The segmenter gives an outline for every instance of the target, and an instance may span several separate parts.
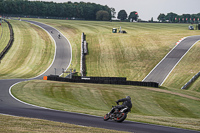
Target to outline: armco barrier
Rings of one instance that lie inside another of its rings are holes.
[[[13,43],[14,39],[14,34],[12,26],[7,20],[3,20],[8,24],[10,32],[10,39],[7,45],[3,50],[2,52],[1,50],[0,56],[0,60],[2,60],[2,59],[7,52],[9,50]]]
[[[199,72],[194,76],[193,76],[191,80],[184,85],[181,89],[186,89],[194,82],[200,77],[200,72]]]
[[[154,87],[158,88],[159,86],[159,84],[154,82],[148,82],[132,81],[126,81],[125,78],[117,77],[93,77],[93,79],[90,77],[81,77],[81,78],[76,76],[71,79],[65,78],[60,77],[56,75],[57,76],[53,75],[49,75],[51,76],[47,76],[47,80],[59,81],[64,82],[68,82],[85,83],[89,83],[104,84],[108,84],[125,85],[130,85],[139,86]]]
[[[80,70],[81,76],[86,76],[86,67],[85,60],[84,47],[84,43],[86,39],[86,35],[83,33],[82,32],[81,39],[81,53],[80,66]]]
[[[85,36],[84,31],[81,36],[81,53],[80,66],[80,70],[81,76],[86,76],[86,57],[85,57],[88,53],[88,43],[86,41],[86,34]]]

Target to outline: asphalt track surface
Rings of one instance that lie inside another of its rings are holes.
[[[85,126],[96,127],[117,130],[122,131],[126,131],[138,133],[199,133],[198,131],[188,130],[176,128],[147,124],[135,122],[127,121],[122,122],[124,123],[118,123],[110,120],[105,122],[102,117],[88,115],[68,112],[52,110],[27,104],[17,100],[10,94],[10,87],[15,84],[19,82],[25,81],[26,79],[11,79],[7,80],[0,80],[0,113],[3,114],[32,118],[36,118],[54,121],[67,123]],[[53,37],[55,41],[57,46],[55,59],[53,63],[49,69],[46,72],[39,76],[33,79],[35,79],[41,79],[43,75],[47,75],[51,74],[55,72],[55,68],[64,68],[70,64],[71,56],[71,50],[69,45],[70,45],[66,38],[65,39],[62,35],[61,40],[57,38],[58,31],[51,27],[37,22],[30,22],[38,25],[44,29]],[[54,34],[50,33],[51,30],[54,30]],[[58,70],[58,74],[59,72],[63,72]],[[27,79],[31,81],[32,79]],[[67,58],[68,62],[66,60]]]
[[[183,40],[167,54],[154,68],[145,78],[143,81],[148,82],[156,82],[160,84],[158,85],[162,85],[167,78],[168,76],[171,72],[184,56],[192,47],[194,44],[200,40],[200,36],[192,36],[188,37]]]

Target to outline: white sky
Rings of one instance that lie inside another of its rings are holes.
[[[200,13],[200,7],[199,9],[200,4],[200,0],[39,0],[42,1],[51,1],[59,3],[62,2],[69,2],[67,1],[76,2],[81,2],[79,1],[87,2],[91,2],[103,5],[107,5],[107,6],[115,8],[116,12],[116,18],[118,13],[122,9],[126,11],[128,15],[133,11],[137,11],[139,16],[142,20],[149,20],[153,17],[154,20],[157,20],[157,18],[160,13],[164,13],[165,15],[168,13],[173,12],[179,15],[186,14],[195,14]]]

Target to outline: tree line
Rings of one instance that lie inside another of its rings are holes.
[[[166,13],[168,14],[166,15],[162,13],[159,15],[157,19],[161,22],[165,22],[180,23],[194,23],[199,22],[200,18],[200,13],[196,14],[185,14],[179,15],[175,13],[171,12],[170,13]]]
[[[185,14],[179,15],[175,13],[171,12],[170,13],[166,13],[168,14],[166,15],[162,13],[156,18],[160,21],[158,22],[163,22],[180,23],[199,23],[200,21],[200,13],[196,14]],[[129,14],[129,17],[125,10],[120,10],[118,13],[117,18],[123,21],[123,20],[130,21],[143,21],[140,19],[138,19],[139,15],[138,16],[138,12],[134,11]],[[152,21],[153,23],[153,17],[148,21]]]
[[[79,19],[92,20],[110,20],[111,18],[111,8],[98,4],[87,2],[88,3],[82,2],[70,2],[72,1],[61,3],[50,2],[38,1],[18,0],[0,0],[0,14],[3,15],[5,14],[12,15],[38,16],[43,17],[64,17],[68,19],[75,18]],[[101,12],[99,13],[97,15],[97,12]]]

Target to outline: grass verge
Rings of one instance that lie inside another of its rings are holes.
[[[75,125],[65,123],[55,122],[44,120],[37,119],[31,118],[26,118],[13,116],[1,115],[0,113],[0,123],[1,121],[0,128],[0,132],[7,133],[14,133],[12,132],[19,133],[35,133],[42,132],[63,133],[72,133],[76,132],[81,133],[103,133],[127,133],[125,132],[112,130],[97,128],[90,127],[86,127]]]
[[[128,95],[132,96],[133,106],[132,111],[128,115],[128,120],[150,123],[163,125],[184,128],[189,129],[200,130],[200,112],[199,114],[200,106],[196,106],[200,104],[200,95],[193,95],[193,92],[188,91],[186,95],[180,91],[174,92],[164,88],[158,89],[141,87],[129,86],[108,85],[92,84],[86,84],[54,82],[48,81],[35,80],[17,84],[12,90],[13,95],[25,102],[53,109],[66,111],[83,113],[88,114],[102,116],[110,111],[112,105],[116,104],[113,102]]]

